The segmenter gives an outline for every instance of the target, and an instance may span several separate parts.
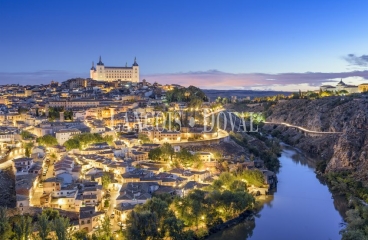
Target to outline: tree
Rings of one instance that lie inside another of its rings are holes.
[[[265,181],[263,173],[260,170],[256,169],[254,170],[244,170],[240,175],[240,177],[246,181],[248,185],[253,185],[257,187],[260,187],[264,185]]]
[[[105,216],[102,221],[101,224],[101,229],[104,236],[103,240],[104,239],[108,240],[112,238],[111,234],[112,230],[111,232],[110,220],[109,215],[108,217],[105,213]]]
[[[157,239],[159,234],[158,231],[159,222],[158,224],[157,214],[146,211],[138,212],[134,210],[129,214],[127,227],[126,232],[127,230],[127,239],[131,240],[152,239]]]
[[[110,204],[109,205],[109,200],[107,199],[105,199],[104,203],[104,207],[107,208],[108,208]]]
[[[55,210],[51,208],[46,208],[48,209],[44,209],[41,213],[46,215],[48,220],[51,221],[55,220],[55,219],[60,217],[59,211]]]
[[[151,141],[147,135],[142,133],[140,133],[138,134],[138,138],[143,144],[146,143],[151,143]]]
[[[363,231],[361,230],[349,230],[351,231],[346,231],[342,233],[342,240],[362,240],[367,239],[367,238]]]
[[[168,212],[168,203],[158,198],[155,197],[146,202],[146,203],[143,208],[143,209],[148,211],[151,212],[155,212],[159,221],[164,219],[167,216]]]
[[[30,157],[31,155],[31,151],[34,145],[33,142],[29,142],[27,143],[23,143],[23,148],[25,148],[25,155],[26,157]]]
[[[58,240],[65,240],[69,239],[69,229],[70,225],[69,220],[68,218],[61,217],[57,217],[54,221],[53,227],[54,225],[54,230]]]
[[[28,131],[24,130],[21,132],[21,136],[23,140],[32,139],[33,139],[33,135]]]
[[[54,121],[55,119],[59,119],[60,117],[60,112],[64,110],[63,109],[62,107],[49,107],[48,116],[48,117],[50,121]]]
[[[103,189],[106,189],[104,190],[108,189],[109,185],[111,182],[111,177],[109,173],[105,172],[104,171],[102,178],[102,185]]]
[[[186,167],[192,166],[195,159],[195,156],[186,149],[185,148],[181,148],[180,152],[176,153],[176,157],[179,159],[180,163]]]
[[[161,148],[155,148],[150,150],[148,155],[149,159],[156,161],[160,159],[162,155],[162,153]]]
[[[182,220],[176,218],[175,216],[172,216],[165,219],[164,218],[163,225],[163,229],[166,233],[167,235],[171,237],[171,239],[176,240],[183,239],[184,223]]]
[[[69,151],[73,149],[80,149],[81,147],[80,142],[78,140],[74,139],[71,139],[67,140],[64,144],[64,145],[66,149],[67,150]]]
[[[162,155],[165,160],[169,160],[168,159],[172,160],[172,158],[175,152],[174,151],[173,147],[168,143],[164,143],[161,147],[161,149]]]
[[[29,158],[31,154],[29,148],[25,148],[25,156]]]
[[[88,232],[84,229],[80,229],[82,230],[79,230],[73,233],[73,238],[74,236],[75,240],[83,240],[87,239],[88,235]]]
[[[15,224],[14,229],[15,236],[17,240],[27,240],[29,236],[31,233],[32,222],[32,218],[30,216],[26,216],[22,215],[18,224]]]
[[[50,156],[50,157],[52,160],[56,160],[57,158],[56,154],[54,153],[53,152]]]
[[[40,214],[42,215],[38,215],[37,227],[38,233],[39,231],[39,236],[42,240],[46,240],[51,230],[51,226],[49,220],[49,216],[45,213]]]
[[[204,92],[200,89],[196,87],[192,86],[187,87],[189,88],[175,88],[172,90],[166,92],[166,98],[168,102],[175,102],[175,101],[179,102],[183,101],[187,102],[191,102],[192,99],[197,99],[201,101],[208,101],[208,99]]]
[[[58,144],[58,143],[56,138],[50,135],[45,135],[45,136],[38,138],[37,141],[40,145],[47,146],[45,147],[54,146]]]
[[[350,93],[346,90],[340,90],[338,93],[338,95],[343,96],[348,94]]]
[[[0,208],[0,239],[8,239],[10,237],[11,231],[11,227],[9,223],[9,219],[7,215],[7,208],[1,207]]]
[[[324,91],[322,92],[321,92],[320,96],[323,97],[333,96],[333,93],[329,91]]]
[[[83,134],[74,135],[72,139],[67,140],[64,144],[67,150],[77,149],[81,149],[91,144],[107,142],[109,144],[111,144],[113,140],[113,136],[107,135],[109,136],[102,137],[100,134],[96,133],[81,133]]]
[[[202,106],[203,100],[197,97],[193,97],[190,101],[188,105],[188,107],[191,107],[197,109],[195,108],[200,108]]]

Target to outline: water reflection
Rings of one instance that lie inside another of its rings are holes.
[[[344,197],[331,193],[323,178],[316,178],[314,171],[315,161],[306,157],[300,152],[293,148],[285,145],[280,160],[282,166],[278,175],[279,181],[277,191],[273,196],[267,196],[259,200],[259,209],[258,213],[253,220],[247,221],[215,234],[210,237],[211,240],[231,239],[299,239],[341,239],[339,233],[346,209],[346,201]]]

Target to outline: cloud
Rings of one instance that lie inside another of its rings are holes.
[[[363,80],[368,79],[368,71],[359,71],[330,73],[314,72],[298,73],[281,73],[277,74],[259,73],[242,73],[236,74],[223,72],[215,70],[210,70],[208,71],[196,72],[158,74],[142,75],[140,79],[145,79],[149,82],[157,82],[163,84],[178,84],[186,86],[192,85],[207,89],[281,89],[283,88],[287,91],[301,89],[318,89],[318,87],[324,84],[333,84],[340,78],[344,79],[349,78],[348,84],[358,84],[357,81],[361,82]]]
[[[354,54],[348,54],[344,59],[352,65],[360,67],[368,67],[368,55],[365,55],[357,56]]]
[[[49,84],[52,80],[61,82],[71,78],[80,77],[87,77],[89,73],[84,73],[80,74],[66,71],[58,70],[41,70],[43,71],[29,72],[0,72],[0,84],[19,84],[23,85],[44,84]]]
[[[140,79],[146,79],[149,83],[157,82],[163,84],[178,84],[186,86],[193,85],[205,89],[246,89],[269,90],[275,90],[294,91],[299,89],[303,90],[310,89],[318,89],[320,85],[329,84],[333,85],[342,78],[346,83],[358,85],[368,80],[368,70],[332,73],[313,72],[299,73],[281,73],[277,74],[263,73],[238,73],[238,74],[222,72],[217,70],[210,70],[206,71],[196,71],[175,73],[151,74],[141,75]],[[0,84],[8,84],[12,83],[24,85],[41,84],[48,84],[52,80],[61,82],[71,78],[81,77],[88,78],[88,72],[80,73],[71,72],[59,70],[44,70],[33,72],[0,72]]]

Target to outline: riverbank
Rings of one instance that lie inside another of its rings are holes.
[[[339,233],[344,222],[344,217],[340,214],[344,212],[347,206],[347,202],[344,198],[334,195],[323,180],[316,178],[314,171],[313,161],[305,156],[299,151],[284,144],[281,157],[279,158],[281,162],[281,167],[278,176],[278,186],[273,196],[268,196],[269,198],[263,205],[260,211],[254,215],[254,221],[244,221],[235,226],[229,228],[214,234],[208,238],[209,240],[238,239],[309,239],[340,239],[341,235]]]

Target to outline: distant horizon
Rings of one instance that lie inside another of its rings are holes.
[[[342,79],[346,84],[357,85],[368,82],[368,70],[346,72],[334,73],[313,72],[297,73],[293,72],[289,73],[270,74],[262,73],[227,73],[216,70],[209,70],[207,71],[196,71],[172,73],[144,74],[140,75],[140,82],[144,79],[151,83],[157,82],[161,84],[178,84],[186,87],[191,85],[208,90],[238,90],[261,91],[278,91],[293,92],[301,90],[306,91],[318,90],[321,85],[335,85]],[[89,78],[88,73],[75,73],[59,70],[45,70],[34,72],[0,72],[0,85],[11,84],[29,85],[48,84],[52,81],[62,82],[74,78]]]
[[[368,55],[367,48],[368,36],[366,29],[368,2],[351,0],[331,1],[306,0],[296,1],[271,1],[235,0],[230,3],[216,0],[210,1],[111,1],[107,3],[95,0],[86,1],[29,1],[0,1],[0,9],[1,33],[0,40],[0,83],[44,83],[52,80],[63,81],[75,77],[88,77],[92,62],[97,62],[100,56],[106,66],[124,66],[133,64],[135,56],[140,67],[141,80],[145,78],[150,82],[171,83],[217,89],[282,90],[290,91],[318,89],[320,85],[337,83],[341,78],[348,84],[357,85],[368,81]]]

